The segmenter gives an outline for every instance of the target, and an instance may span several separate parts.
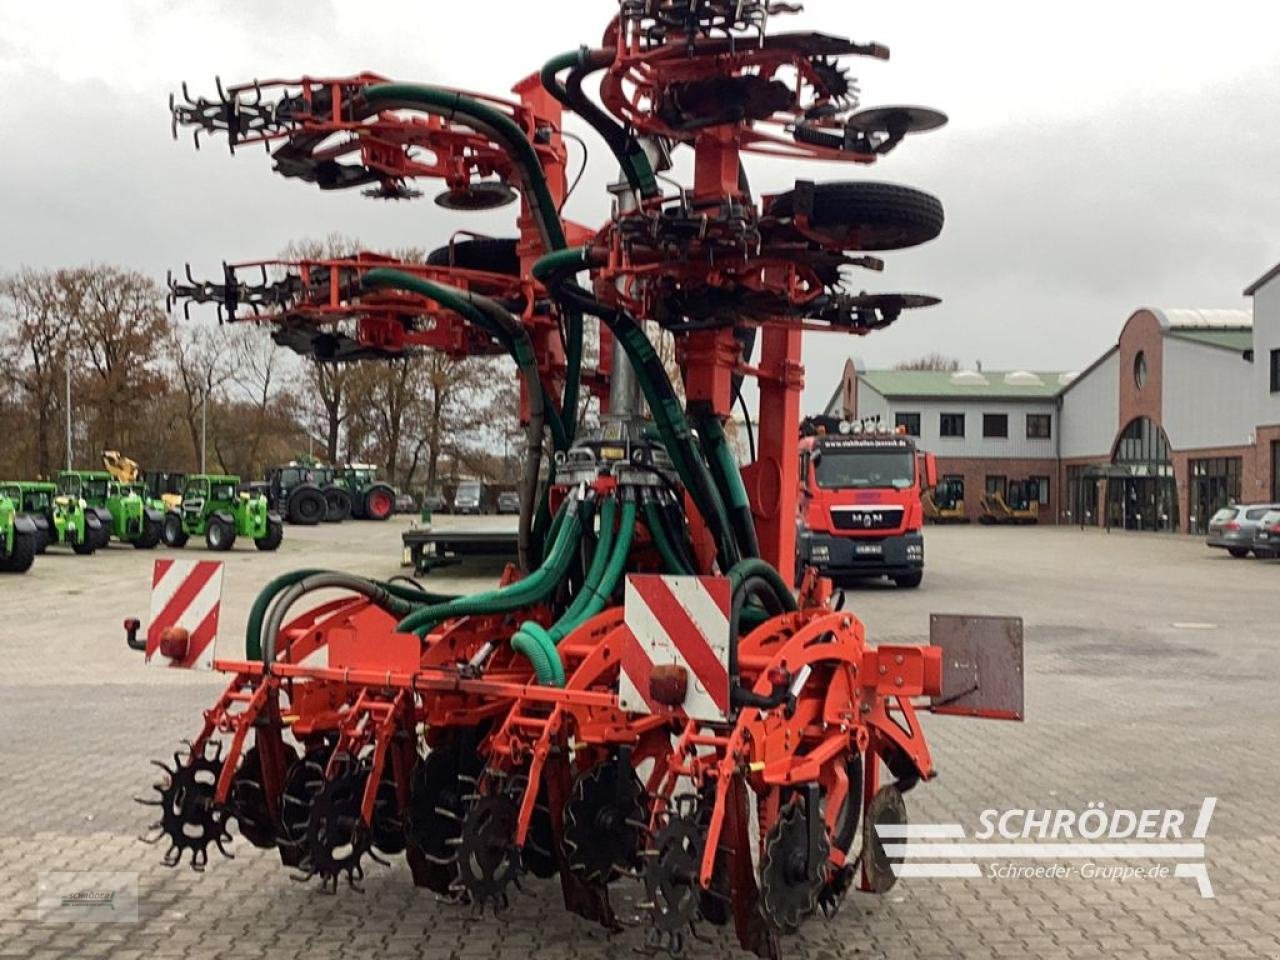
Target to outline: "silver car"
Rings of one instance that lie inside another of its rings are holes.
[[[1280,557],[1280,509],[1268,511],[1254,530],[1253,549],[1255,556],[1262,558],[1273,558]]]
[[[1247,557],[1254,550],[1254,532],[1268,512],[1278,509],[1273,503],[1225,507],[1219,510],[1210,520],[1206,542],[1208,546],[1227,550],[1232,557],[1241,558]]]

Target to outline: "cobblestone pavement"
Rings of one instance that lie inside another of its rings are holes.
[[[795,958],[1110,957],[1280,957],[1280,847],[1274,813],[1280,751],[1280,638],[1276,631],[1280,564],[1230,560],[1191,540],[1062,530],[964,528],[929,531],[930,572],[919,592],[867,587],[848,597],[875,639],[923,640],[929,611],[1008,613],[1026,618],[1028,722],[1017,724],[930,717],[924,722],[941,774],[906,797],[914,821],[960,822],[972,830],[982,809],[1067,807],[1081,812],[1091,800],[1122,808],[1173,807],[1194,812],[1206,795],[1219,798],[1206,845],[1215,899],[1203,899],[1190,879],[1111,882],[1100,880],[904,880],[884,898],[852,894],[835,921],[813,920],[784,947]],[[555,884],[533,880],[504,917],[480,919],[411,887],[406,867],[372,868],[363,894],[344,889],[332,897],[290,880],[273,856],[236,841],[234,862],[213,855],[204,875],[159,865],[160,851],[136,841],[149,812],[129,801],[153,780],[147,760],[169,756],[218,694],[216,680],[147,669],[121,642],[120,618],[145,612],[149,556],[116,548],[98,558],[43,557],[29,577],[0,580],[2,674],[0,681],[0,957],[253,957],[601,958],[623,956],[642,944],[635,929],[612,937],[559,909]],[[329,564],[382,576],[395,572],[398,538],[396,525],[346,524],[342,527],[290,532],[280,556],[237,551],[227,569],[225,636],[238,636],[254,589],[283,568]],[[37,872],[93,869],[138,872],[141,914],[134,924],[40,923],[34,906]],[[694,957],[742,956],[731,939],[712,929],[688,950]],[[637,891],[618,888],[624,910]]]

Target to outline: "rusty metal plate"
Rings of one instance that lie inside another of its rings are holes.
[[[977,615],[931,614],[930,619],[930,643],[942,649],[942,694],[931,701],[934,713],[1016,720],[1024,720],[1023,622],[1021,618]]]

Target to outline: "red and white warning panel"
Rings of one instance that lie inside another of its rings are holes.
[[[727,721],[730,710],[730,625],[731,593],[729,579],[720,577],[633,575],[626,577],[624,619],[628,635],[621,659],[619,694],[621,708],[636,713],[677,712],[695,720]]]
[[[209,670],[212,666],[219,619],[223,572],[223,563],[215,561],[196,561],[157,559],[154,564],[150,611],[145,650],[146,661],[157,666]]]

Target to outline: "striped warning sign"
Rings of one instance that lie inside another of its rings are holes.
[[[627,630],[622,656],[619,692],[620,703],[624,710],[640,713],[677,712],[694,719],[712,721],[727,720],[730,709],[730,615],[731,593],[728,579],[719,577],[636,575],[626,577],[624,619]]]
[[[166,667],[211,669],[218,626],[223,572],[223,563],[215,561],[188,561],[157,559],[154,565],[145,656],[148,663]],[[162,641],[168,638],[167,649],[162,649]],[[180,632],[185,630],[185,643]]]

